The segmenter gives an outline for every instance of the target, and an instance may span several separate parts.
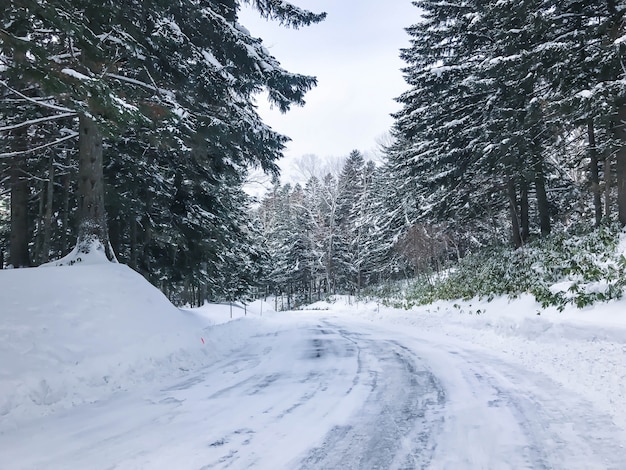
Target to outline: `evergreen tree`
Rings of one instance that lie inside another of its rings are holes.
[[[215,2],[104,2],[54,0],[46,3],[10,1],[0,14],[5,28],[0,33],[1,136],[9,140],[14,129],[28,129],[29,143],[15,155],[21,157],[39,146],[52,150],[45,158],[35,158],[38,178],[48,177],[49,184],[36,184],[38,212],[36,220],[32,247],[38,261],[67,248],[67,236],[77,236],[82,250],[89,250],[94,237],[112,260],[105,214],[110,218],[110,240],[118,256],[146,275],[175,300],[193,302],[230,295],[245,295],[254,287],[263,255],[261,247],[252,244],[259,237],[248,211],[249,200],[240,189],[248,166],[258,166],[270,173],[277,173],[275,161],[281,154],[287,138],[271,130],[259,117],[252,99],[260,90],[267,90],[270,101],[284,111],[303,102],[304,93],[316,84],[313,77],[286,72],[257,39],[238,23],[239,2],[227,0]],[[320,22],[326,14],[314,14],[285,2],[251,1],[260,14],[294,28]],[[80,205],[82,217],[71,229],[71,206]],[[80,135],[79,153],[70,145]],[[69,179],[79,173],[78,184]]]
[[[201,160],[210,160],[214,168],[224,172],[227,166],[239,171],[248,164],[257,164],[269,171],[276,171],[274,161],[280,154],[285,140],[262,123],[252,103],[252,95],[263,89],[267,89],[270,100],[285,112],[294,103],[303,104],[303,94],[316,83],[314,78],[285,72],[261,44],[237,23],[238,3],[233,1],[164,3],[131,1],[98,3],[57,0],[53,2],[10,2],[2,18],[8,26],[1,35],[3,49],[28,60],[16,61],[10,71],[22,74],[80,118],[81,156],[79,192],[83,186],[102,191],[99,160],[102,132],[125,131],[131,124],[153,129],[168,144]],[[80,198],[82,213],[79,239],[95,237],[108,252],[108,244],[102,194],[87,194],[84,188]],[[294,26],[320,21],[325,15],[315,15],[281,2],[254,2],[260,12]]]
[[[454,218],[465,220],[480,218],[493,208],[488,203],[499,185],[489,174],[489,169],[482,160],[486,144],[482,131],[485,111],[490,97],[490,83],[477,73],[485,59],[483,50],[489,42],[489,34],[485,35],[476,2],[450,3],[424,1],[415,3],[423,12],[423,21],[408,28],[412,47],[402,50],[401,56],[409,65],[403,70],[410,89],[397,99],[404,106],[395,116],[394,143],[387,153],[395,179],[401,185],[406,185],[405,192],[411,192],[422,217],[433,222]]]

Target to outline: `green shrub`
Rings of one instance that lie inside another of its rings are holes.
[[[430,283],[412,283],[401,300],[396,296],[393,302],[407,307],[432,303],[437,300],[469,299],[477,297],[489,300],[504,295],[512,299],[529,292],[544,307],[555,306],[561,311],[569,303],[581,308],[596,302],[620,298],[626,285],[626,259],[617,251],[620,229],[618,224],[608,224],[592,230],[586,230],[576,227],[556,233],[548,237],[536,240],[517,250],[504,247],[491,247],[467,256],[460,262]]]

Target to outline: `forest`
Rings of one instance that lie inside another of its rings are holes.
[[[492,253],[502,264],[539,243],[563,246],[580,234],[613,239],[626,222],[626,107],[624,2],[617,0],[415,1],[415,17],[407,23],[408,46],[400,51],[408,90],[396,99],[400,104],[381,162],[368,161],[359,149],[345,156],[340,170],[313,175],[298,184],[280,184],[277,163],[288,139],[264,124],[253,102],[262,90],[281,112],[305,103],[305,95],[316,83],[315,77],[289,73],[237,19],[242,2],[254,6],[260,15],[292,28],[305,27],[324,20],[325,16],[279,0],[151,1],[10,1],[0,16],[0,268],[37,266],[69,254],[99,250],[110,260],[129,264],[179,305],[279,295],[289,308],[337,293],[357,295],[403,279],[423,279],[426,284],[457,262],[475,267],[482,253]],[[248,173],[258,167],[275,178],[272,188],[256,202],[242,190]],[[536,293],[551,302],[550,292]]]

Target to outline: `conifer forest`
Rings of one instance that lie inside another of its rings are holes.
[[[400,53],[407,90],[396,98],[400,106],[380,161],[371,161],[362,149],[346,154],[337,170],[312,174],[298,183],[281,183],[277,164],[289,139],[269,127],[259,116],[255,102],[262,91],[281,112],[305,104],[306,93],[316,85],[316,78],[287,70],[237,19],[243,3],[255,8],[260,16],[291,28],[313,27],[327,16],[281,0],[46,0],[6,0],[0,14],[0,268],[35,267],[75,252],[99,251],[111,261],[129,264],[178,305],[279,295],[289,308],[337,293],[356,295],[404,279],[421,278],[425,280],[478,253],[521,249],[537,241],[626,224],[626,2],[619,0],[514,0],[414,1],[415,16],[406,20],[407,45]],[[247,177],[256,168],[273,177],[273,185],[256,200],[243,191]]]

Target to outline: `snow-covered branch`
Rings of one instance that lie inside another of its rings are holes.
[[[69,113],[76,113],[74,110],[67,108],[36,100],[25,95],[9,86],[6,81],[0,80],[0,84],[9,90],[13,93],[30,102],[38,105],[44,107],[58,111]]]
[[[159,93],[168,94],[168,91],[157,87],[148,83],[135,79],[116,74],[110,73],[106,73],[105,76],[112,78],[128,83],[145,88],[154,92]]]
[[[70,112],[72,113],[67,113],[51,116],[44,117],[36,119],[29,120],[16,124],[8,126],[0,127],[0,132],[13,130],[28,126],[50,121],[76,116],[76,112]]]
[[[36,147],[22,151],[8,152],[4,153],[0,153],[0,158],[7,158],[16,156],[25,155],[50,147],[55,146],[66,141],[70,140],[79,136],[78,132],[74,132],[67,136],[37,147]]]

